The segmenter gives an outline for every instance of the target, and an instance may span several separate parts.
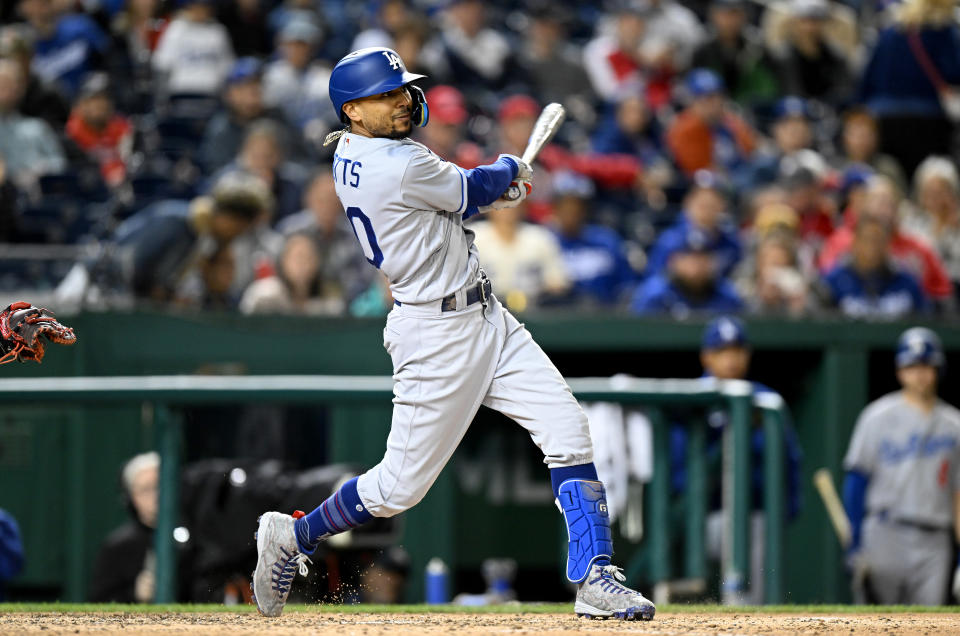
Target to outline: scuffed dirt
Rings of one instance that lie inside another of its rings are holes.
[[[488,634],[610,634],[628,632],[664,635],[689,634],[844,634],[899,635],[960,633],[960,614],[840,614],[836,615],[691,613],[659,615],[651,622],[620,622],[579,619],[571,614],[339,614],[332,611],[328,613],[294,613],[271,619],[248,613],[178,613],[156,614],[106,613],[12,613],[0,615],[0,634],[21,633],[65,634],[114,632],[122,629],[144,634],[248,634],[252,633],[378,636],[382,634],[453,634],[457,636]]]

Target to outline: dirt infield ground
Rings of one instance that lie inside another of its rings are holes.
[[[153,634],[247,634],[256,633],[378,636],[382,634],[452,634],[459,636],[486,634],[610,634],[626,632],[669,635],[684,634],[822,634],[923,635],[960,633],[960,613],[797,613],[776,613],[684,612],[680,613],[660,612],[653,621],[628,623],[579,619],[568,613],[467,614],[463,613],[337,613],[331,608],[318,613],[291,613],[275,619],[267,619],[246,611],[146,613],[118,612],[0,612],[0,634],[35,633],[51,634],[106,633],[128,630],[132,633]]]

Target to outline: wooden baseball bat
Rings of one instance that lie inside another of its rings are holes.
[[[836,489],[829,470],[824,467],[816,471],[813,476],[813,482],[824,504],[833,527],[842,547],[846,550],[852,543],[852,532],[851,525]]]

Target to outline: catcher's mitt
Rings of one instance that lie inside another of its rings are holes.
[[[26,302],[14,302],[0,313],[0,365],[16,360],[23,361],[33,360],[40,363],[44,355],[45,339],[51,342],[70,345],[76,343],[76,336],[73,330],[57,321],[53,313],[46,309],[35,307]]]

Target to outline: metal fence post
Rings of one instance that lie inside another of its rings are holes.
[[[671,576],[669,518],[670,481],[669,474],[669,440],[667,424],[660,408],[652,407],[647,411],[653,428],[654,460],[654,470],[650,488],[650,498],[649,533],[651,544],[651,577],[656,582],[668,580]]]
[[[784,482],[784,413],[782,409],[764,408],[763,415],[765,440],[764,461],[765,558],[764,602],[770,604],[783,603],[783,562],[784,500],[785,495]]]
[[[730,559],[729,566],[724,575],[726,590],[735,596],[746,588],[750,567],[750,520],[751,510],[750,455],[750,423],[752,411],[752,384],[741,382],[727,382],[726,394],[730,405],[730,427],[725,433],[724,463],[727,474],[725,489],[724,506],[731,518],[729,523]]]
[[[155,405],[155,422],[158,452],[161,457],[157,517],[154,541],[156,560],[155,603],[173,603],[176,599],[176,551],[174,532],[178,517],[181,443],[182,443],[180,414],[171,412],[167,405]]]
[[[706,433],[706,422],[696,421],[689,429],[689,442],[686,460],[687,471],[686,526],[685,577],[690,578],[704,578],[706,574],[705,527],[707,504]]]

